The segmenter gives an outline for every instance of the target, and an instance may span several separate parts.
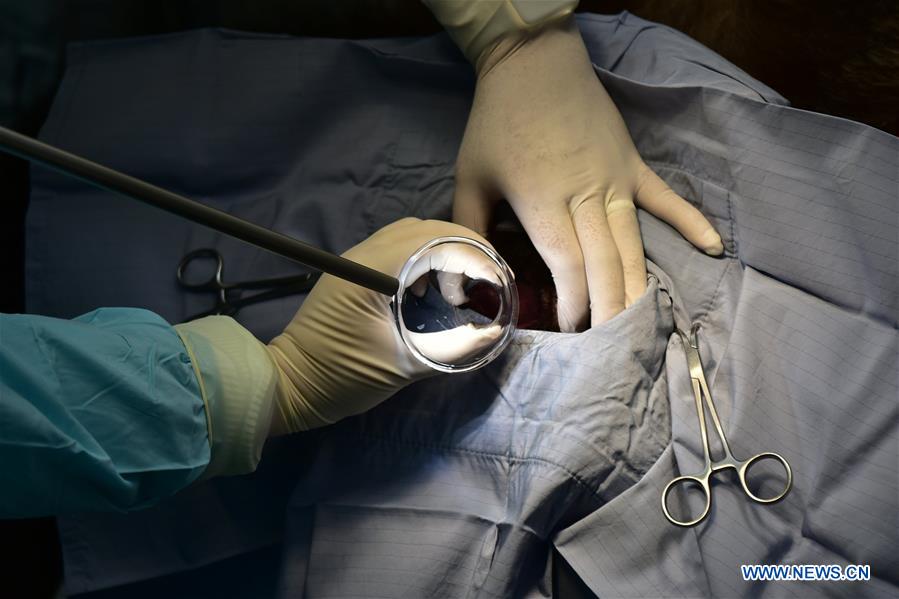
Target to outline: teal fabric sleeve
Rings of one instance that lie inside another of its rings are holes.
[[[188,352],[173,327],[154,313],[137,308],[100,309],[69,320],[30,315],[0,315],[0,518],[26,517],[80,511],[140,509],[174,493],[201,476],[211,458],[204,401]]]

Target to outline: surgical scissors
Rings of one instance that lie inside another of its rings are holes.
[[[678,329],[676,331],[684,347],[688,364],[699,422],[705,460],[705,466],[701,473],[676,477],[667,484],[661,495],[662,510],[667,519],[673,524],[684,527],[694,526],[706,518],[709,513],[711,505],[711,493],[710,478],[714,473],[731,468],[735,470],[744,492],[755,502],[765,504],[772,504],[784,498],[792,487],[792,472],[788,462],[781,455],[770,452],[763,452],[743,461],[736,459],[730,450],[704,375],[697,339],[698,324],[694,324],[689,335]],[[762,498],[752,492],[747,483],[747,472],[751,466],[766,460],[774,460],[780,462],[786,473],[786,485],[780,494],[770,498]],[[671,515],[668,509],[667,502],[670,492],[676,487],[689,484],[697,484],[702,490],[705,497],[705,505],[701,514],[693,520],[679,520]],[[703,402],[707,406],[720,440],[724,455],[722,459],[713,462],[711,458],[709,439]]]
[[[321,273],[308,273],[297,275],[231,283],[226,283],[222,280],[224,264],[223,257],[217,250],[210,248],[202,248],[190,252],[182,258],[177,268],[176,277],[179,285],[190,291],[215,293],[217,297],[216,305],[211,309],[193,315],[187,318],[185,322],[206,316],[219,314],[233,316],[244,306],[301,293],[310,290],[318,279]],[[203,259],[213,259],[215,266],[210,277],[192,281],[184,273],[191,263]],[[267,289],[268,290],[246,297],[238,297],[243,290],[257,290]],[[237,299],[232,299],[231,294],[238,294]]]

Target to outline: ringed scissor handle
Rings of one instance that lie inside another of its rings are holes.
[[[265,289],[276,287],[300,284],[311,279],[312,274],[293,275],[255,280],[226,283],[222,280],[224,264],[223,257],[218,250],[211,248],[200,248],[190,252],[183,257],[179,263],[176,273],[177,281],[186,289],[202,291],[228,291],[234,289]],[[214,260],[216,265],[210,276],[195,282],[191,281],[185,272],[190,263],[200,258],[208,258]]]
[[[319,273],[309,273],[247,281],[227,283],[222,280],[223,276],[224,261],[220,252],[212,248],[200,248],[187,253],[179,262],[175,277],[179,284],[186,289],[194,291],[207,291],[215,293],[217,297],[216,305],[212,308],[190,316],[184,322],[212,315],[235,316],[242,307],[269,300],[292,295],[309,290],[319,278]],[[185,272],[191,262],[198,259],[212,259],[215,263],[214,269],[208,277],[190,280]],[[228,296],[233,292],[241,292],[245,290],[265,290],[254,295],[232,299]]]
[[[702,367],[698,346],[697,332],[700,325],[695,324],[692,328],[689,336],[681,330],[675,330],[684,346],[690,373],[704,454],[705,466],[701,473],[676,477],[666,485],[661,495],[662,511],[670,523],[683,527],[692,527],[704,520],[709,514],[712,501],[710,477],[717,472],[728,469],[735,469],[743,490],[750,499],[760,504],[772,504],[784,498],[792,487],[792,471],[786,459],[777,453],[769,452],[762,452],[746,460],[739,460],[732,454],[708,387]],[[779,462],[786,472],[787,480],[785,487],[779,494],[769,498],[762,498],[752,492],[747,482],[747,472],[754,465],[767,460],[774,460]],[[671,514],[668,508],[668,498],[673,489],[690,484],[698,486],[702,490],[705,499],[704,508],[698,516],[691,520],[679,520]],[[705,407],[707,407],[718,435],[724,455],[720,460],[712,461],[709,440],[709,435],[705,417]]]
[[[176,277],[179,282],[185,289],[218,291],[226,289],[222,281],[223,263],[223,259],[221,255],[217,250],[210,248],[201,248],[192,251],[185,255],[179,262],[176,273]],[[189,280],[185,274],[185,270],[189,264],[199,258],[209,258],[214,260],[216,264],[215,268],[210,276],[201,280],[194,282]]]

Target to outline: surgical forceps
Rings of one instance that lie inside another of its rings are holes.
[[[213,308],[188,317],[185,322],[206,316],[219,314],[233,316],[244,306],[301,293],[311,289],[319,277],[319,273],[308,273],[299,275],[230,283],[226,283],[222,280],[224,264],[222,255],[216,250],[211,248],[202,248],[190,252],[182,258],[177,268],[176,277],[180,286],[190,291],[203,292],[212,292],[216,294],[216,304]],[[191,263],[203,259],[212,259],[215,263],[214,269],[209,277],[191,281],[185,272]],[[268,290],[246,297],[238,297],[242,290]],[[234,300],[231,296],[235,294],[239,295]]]
[[[706,518],[711,508],[711,493],[710,478],[714,473],[731,468],[735,470],[743,490],[750,499],[758,503],[771,504],[783,499],[792,487],[792,472],[788,462],[781,455],[770,452],[762,452],[744,461],[739,460],[734,457],[729,447],[705,378],[698,347],[697,332],[700,326],[694,323],[689,336],[679,329],[675,330],[684,346],[691,379],[695,403],[698,416],[705,460],[705,466],[701,473],[676,477],[667,484],[661,495],[662,510],[667,519],[673,524],[684,527],[694,526]],[[748,486],[746,476],[750,466],[766,460],[774,460],[779,462],[785,470],[787,478],[786,485],[780,494],[770,498],[762,498],[753,493]],[[695,519],[683,521],[672,516],[668,509],[667,502],[670,492],[677,486],[695,484],[701,488],[705,497],[705,505],[701,514]],[[724,455],[722,459],[713,462],[711,458],[709,439],[703,402],[707,406],[720,440]]]

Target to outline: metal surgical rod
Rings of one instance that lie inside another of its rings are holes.
[[[98,187],[130,197],[226,234],[274,253],[390,297],[399,291],[399,283],[396,278],[242,219],[62,150],[0,126],[0,150],[32,162],[44,165]]]

